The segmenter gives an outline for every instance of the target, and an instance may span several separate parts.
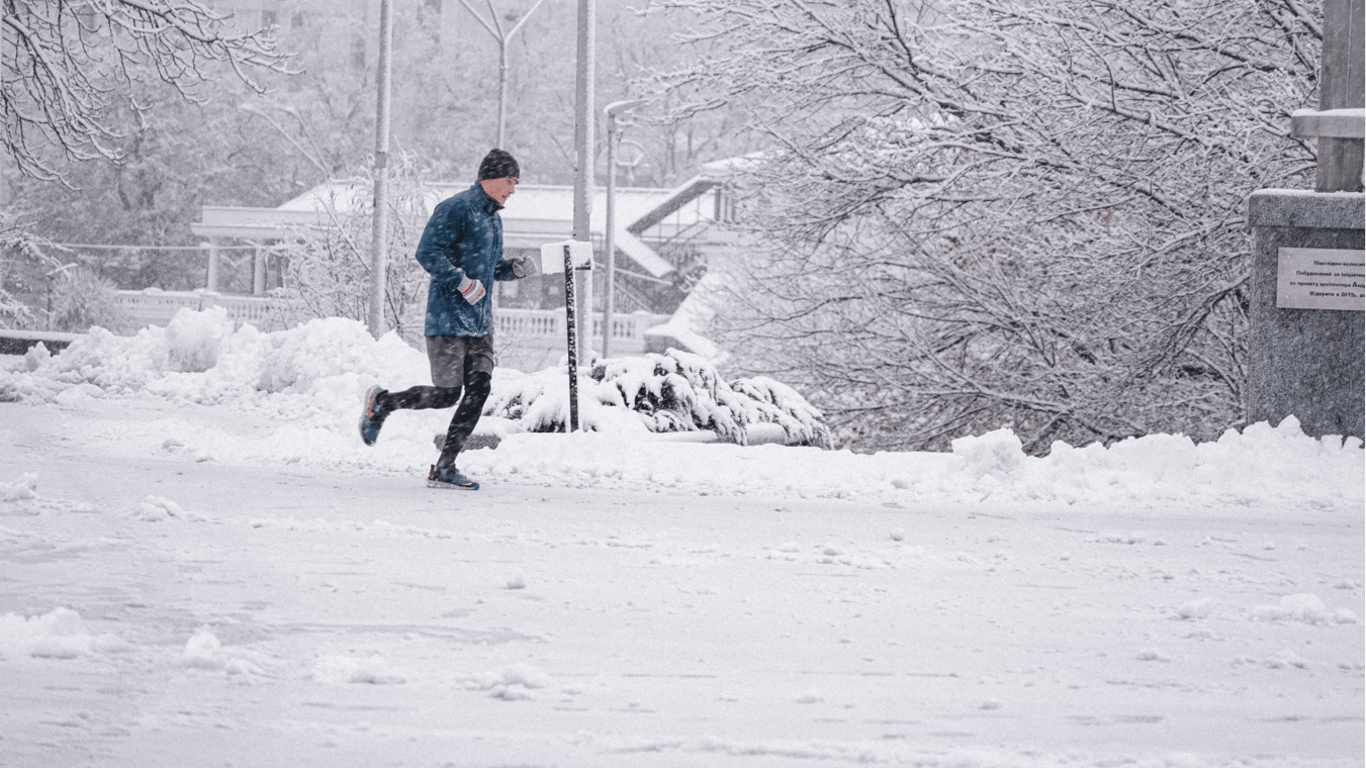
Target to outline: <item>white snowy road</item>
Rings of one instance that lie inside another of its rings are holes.
[[[946,506],[689,493],[684,490],[575,488],[526,476],[498,479],[477,493],[431,491],[412,475],[211,459],[109,439],[158,419],[253,440],[272,432],[271,421],[227,409],[137,399],[84,401],[73,407],[0,403],[0,723],[0,766],[763,766],[871,764],[934,766],[1177,765],[1361,765],[1363,756],[1363,529],[1361,508],[1281,509],[1260,507]],[[689,456],[719,447],[678,445]]]

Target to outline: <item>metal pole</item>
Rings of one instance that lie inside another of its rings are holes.
[[[502,38],[500,42],[500,54],[498,118],[496,147],[505,148],[505,127],[506,115],[508,56],[507,51],[507,38]]]
[[[615,244],[614,240],[615,222],[615,209],[616,113],[609,108],[605,111],[607,115],[607,179],[604,258],[606,267],[601,357],[605,359],[610,357],[615,293]]]
[[[610,341],[612,333],[615,293],[615,191],[617,132],[616,115],[647,102],[643,99],[615,102],[606,106],[604,112],[607,118],[607,183],[606,206],[605,257],[606,268],[603,325],[602,358],[610,358]]]
[[[569,423],[566,432],[574,432],[578,430],[577,335],[575,312],[575,291],[574,287],[575,271],[572,262],[570,245],[564,244],[564,257],[567,341],[568,355],[569,401]]]
[[[575,176],[573,199],[574,206],[572,240],[591,243],[590,221],[593,179],[594,111],[594,52],[595,0],[579,0],[578,9],[576,73]],[[566,311],[570,330],[569,339],[571,432],[577,429],[578,398],[576,365],[578,358],[586,353],[583,336],[591,334],[591,303],[588,310],[590,321],[589,334],[576,335],[574,331],[578,309],[572,302],[575,273],[571,263],[569,246],[566,245]],[[588,276],[591,287],[591,271]]]
[[[594,138],[595,0],[578,0],[578,42],[576,66],[576,125],[575,129],[576,169],[574,192],[573,239],[591,243],[590,219],[593,188]],[[590,303],[587,310],[589,320],[588,333],[581,335],[579,354],[586,357],[587,351],[585,339],[591,336],[592,307]],[[588,284],[591,288],[591,272],[587,272]]]
[[[387,170],[389,149],[392,23],[391,0],[380,0],[380,28],[376,139],[374,167],[374,218],[373,222],[369,303],[368,329],[373,337],[378,338],[388,330],[384,315],[384,302],[386,291],[386,255],[388,220],[387,200],[388,175]]]

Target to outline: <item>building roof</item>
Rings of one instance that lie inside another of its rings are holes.
[[[675,189],[619,187],[615,190],[617,231],[613,239],[621,251],[655,277],[662,277],[675,269],[651,247],[680,234],[715,221],[717,182],[700,176]],[[327,210],[356,210],[368,205],[374,190],[368,184],[346,181],[326,182],[274,208],[202,206],[200,221],[190,225],[195,234],[204,238],[237,239],[259,242],[288,239],[328,223]],[[571,238],[573,221],[573,187],[521,184],[501,212],[504,229],[504,243],[507,248],[531,248]],[[606,189],[595,187],[590,212],[590,229],[592,237],[600,239],[605,231]],[[470,187],[466,183],[429,182],[425,208],[430,211],[436,203]]]

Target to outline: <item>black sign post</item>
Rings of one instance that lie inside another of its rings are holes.
[[[574,278],[574,267],[572,262],[570,245],[567,241],[564,245],[564,260],[567,338],[568,344],[568,369],[570,404],[568,432],[578,431],[577,343],[576,314]]]

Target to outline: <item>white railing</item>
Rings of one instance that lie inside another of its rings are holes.
[[[541,310],[529,309],[495,308],[495,334],[525,338],[546,338],[567,339],[564,309]],[[642,313],[625,314],[615,314],[612,319],[612,340],[643,345],[645,331],[651,327],[663,324],[670,319],[670,315]],[[591,338],[595,341],[602,339],[603,313],[593,313]]]
[[[264,331],[279,330],[287,327],[288,303],[279,299],[254,296],[229,295],[205,290],[189,291],[164,291],[148,289],[141,291],[116,291],[115,302],[139,328],[148,325],[165,326],[180,308],[202,310],[215,306],[223,307],[230,318],[239,323],[252,325]]]
[[[223,307],[231,319],[240,323],[253,325],[262,330],[280,330],[290,323],[285,319],[293,315],[287,302],[277,298],[221,294],[209,291],[161,291],[152,289],[141,291],[117,291],[115,301],[139,327],[150,325],[165,326],[180,308],[200,310],[215,306]],[[553,339],[563,341],[566,337],[564,309],[535,309],[497,308],[495,312],[495,334],[507,340]],[[644,344],[644,333],[648,328],[668,322],[669,315],[641,313],[615,314],[612,320],[612,339],[627,344],[621,351],[640,351],[634,347]],[[601,313],[594,313],[592,339],[601,340],[603,317]]]

